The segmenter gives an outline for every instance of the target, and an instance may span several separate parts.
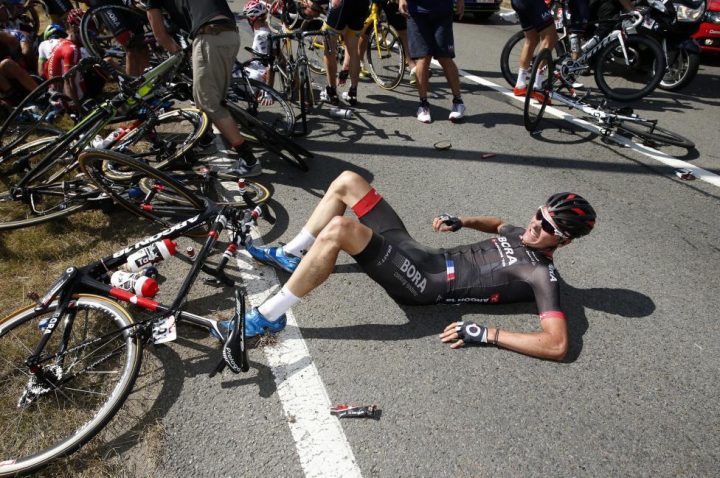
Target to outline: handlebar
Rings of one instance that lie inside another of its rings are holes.
[[[633,9],[633,11],[620,15],[620,18],[630,20],[634,18],[629,26],[625,28],[626,30],[635,28],[639,26],[644,20],[644,16],[639,12]]]
[[[326,39],[329,39],[329,35],[333,33],[328,30],[314,30],[308,31],[293,32],[281,34],[274,34],[270,36],[273,41],[288,38],[298,40],[303,39],[308,36],[323,35]]]

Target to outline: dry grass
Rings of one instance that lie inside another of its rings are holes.
[[[146,236],[150,230],[148,224],[124,212],[109,214],[96,210],[83,212],[59,221],[16,231],[0,232],[0,277],[3,287],[0,297],[0,318],[31,302],[25,297],[28,291],[33,290],[42,295],[68,265],[84,266],[118,250],[135,238]],[[160,462],[164,440],[164,430],[155,410],[158,391],[161,387],[164,368],[154,356],[146,351],[143,356],[141,374],[134,390],[117,416],[106,428],[99,437],[68,458],[59,461],[36,476],[44,477],[130,477],[151,475]],[[126,456],[133,456],[130,462]],[[133,451],[121,455],[129,449]]]

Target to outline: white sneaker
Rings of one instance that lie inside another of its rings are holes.
[[[466,109],[464,103],[453,103],[451,112],[449,118],[452,122],[458,121],[464,117]]]
[[[576,81],[570,86],[575,89],[580,89],[584,88],[584,84]]]
[[[417,113],[417,117],[418,121],[428,124],[432,121],[430,113],[429,105],[425,106],[421,105],[418,109]]]

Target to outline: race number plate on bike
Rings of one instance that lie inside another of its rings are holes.
[[[171,315],[154,324],[152,332],[153,332],[153,340],[155,344],[159,344],[174,341],[177,337],[177,326],[175,316]]]

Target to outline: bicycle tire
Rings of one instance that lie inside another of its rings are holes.
[[[56,108],[48,100],[53,91],[63,91],[64,81],[62,77],[53,77],[43,82],[39,85],[15,107],[0,128],[0,140],[3,144],[0,148],[0,158],[29,138],[35,130],[41,126],[50,126],[47,122],[48,118],[53,115]],[[0,166],[3,160],[0,159]]]
[[[209,197],[218,204],[236,207],[247,207],[248,203],[243,199],[229,201],[226,197],[219,197],[223,194],[214,187],[217,180],[227,192],[237,187],[238,177],[217,172],[216,177],[205,180],[201,172],[183,172],[168,172],[169,176],[197,194]],[[271,194],[267,187],[257,182],[245,179],[245,188],[250,200],[255,204],[261,204],[266,202],[271,198]],[[186,199],[163,187],[157,193],[158,199],[172,204],[190,204]],[[145,177],[139,180],[139,187],[146,195],[155,188],[158,183],[155,178]],[[214,190],[207,190],[208,186]]]
[[[295,116],[293,108],[284,100],[283,95],[271,87],[259,81],[250,79],[238,78],[232,78],[230,88],[230,96],[234,96],[239,101],[244,101],[248,103],[248,112],[284,136],[290,136],[294,130],[295,124]],[[263,104],[263,99],[271,99],[272,104]]]
[[[112,32],[101,18],[109,12],[113,15],[125,17],[128,24],[142,26],[145,38],[144,42],[151,51],[151,64],[156,64],[167,58],[168,54],[164,49],[157,47],[154,38],[147,16],[143,11],[123,5],[106,5],[93,6],[87,10],[80,24],[80,37],[81,41],[91,56],[102,58],[112,57],[125,72],[126,68],[125,62],[126,58],[125,48],[119,44]]]
[[[168,227],[198,214],[206,208],[202,199],[169,175],[133,158],[113,151],[89,149],[82,152],[79,156],[79,167],[88,177],[94,183],[120,205],[137,215],[161,226]],[[185,204],[175,203],[170,204],[155,197],[146,197],[138,187],[138,183],[144,177],[149,177],[163,184],[165,188],[185,200]],[[113,162],[127,172],[130,179],[126,178],[120,181],[108,177],[105,172],[107,162]]]
[[[534,132],[542,119],[546,107],[552,94],[555,75],[546,75],[543,81],[541,90],[532,87],[536,82],[536,77],[544,70],[546,73],[554,65],[551,53],[549,49],[543,49],[538,54],[533,62],[528,81],[528,86],[524,104],[524,115],[523,113],[525,127],[528,132]],[[532,103],[538,101],[533,94],[534,91],[539,91],[543,96],[539,109]]]
[[[195,146],[210,126],[210,120],[203,111],[192,108],[183,108],[170,111],[157,116],[157,122],[149,129],[142,125],[132,130],[115,143],[110,149],[142,161],[157,169],[165,169],[184,157]],[[121,169],[115,168],[109,161],[105,166],[105,173],[109,178],[119,181],[132,179],[132,175]]]
[[[617,101],[624,102],[634,101],[642,98],[653,92],[660,83],[665,71],[665,58],[661,47],[658,42],[650,37],[632,34],[627,36],[625,43],[630,64],[626,65],[619,38],[611,42],[598,53],[595,65],[595,79],[598,87],[607,98]]]
[[[395,28],[388,24],[377,24],[377,36],[374,28],[368,39],[367,56],[367,61],[370,68],[369,71],[376,84],[383,89],[388,90],[393,90],[399,85],[404,76],[406,67],[405,62],[405,52],[399,34]]]
[[[678,134],[657,126],[653,123],[648,121],[623,121],[617,128],[632,135],[643,139],[645,143],[659,143],[664,145],[681,147],[687,149],[692,149],[696,146],[694,142]]]
[[[267,15],[267,26],[273,33],[278,34],[284,32],[284,27],[282,22],[283,12],[283,1],[281,0],[264,1],[268,12]]]
[[[701,58],[699,53],[690,52],[683,48],[678,48],[674,55],[674,60],[672,65],[668,65],[664,75],[658,87],[659,88],[666,91],[679,91],[692,82],[698,72],[700,66]]]
[[[503,48],[500,59],[501,72],[503,77],[512,88],[517,84],[517,75],[520,62],[520,58],[524,43],[524,33],[521,31],[513,35],[506,43]],[[564,38],[558,41],[554,48],[557,58],[563,58],[568,50],[565,44],[567,40]],[[539,46],[534,53],[530,65],[537,55]]]
[[[301,41],[305,42],[304,47],[308,61],[308,65],[311,72],[318,75],[326,76],[325,59],[325,52],[324,43],[325,39],[324,35],[319,34],[317,35],[307,36]],[[339,51],[341,47],[340,43],[338,40],[336,51],[338,59],[340,55]]]
[[[53,137],[48,137],[31,142],[16,149],[13,153],[26,159],[27,163],[15,173],[4,175],[0,178],[0,231],[13,230],[37,225],[71,215],[86,208],[91,186],[80,179],[76,179],[74,174],[69,174],[62,177],[57,181],[45,181],[44,177],[28,181],[23,189],[16,194],[11,193],[16,183],[25,176],[27,170],[32,168],[33,151],[41,149],[44,145],[53,144],[57,139]],[[27,150],[27,155],[22,152]]]
[[[119,410],[131,391],[139,371],[142,358],[142,343],[139,336],[128,329],[134,321],[125,310],[107,298],[88,294],[74,295],[72,330],[68,330],[69,347],[60,353],[60,341],[65,330],[55,330],[45,348],[46,353],[59,353],[60,357],[44,362],[43,369],[47,374],[55,377],[50,387],[36,382],[38,389],[28,392],[30,374],[24,361],[38,343],[43,333],[40,321],[52,318],[58,302],[54,302],[39,312],[34,304],[21,309],[0,320],[0,401],[0,428],[4,437],[0,444],[0,455],[5,459],[0,466],[0,477],[15,476],[35,471],[48,465],[55,460],[76,451],[101,431]],[[63,318],[57,321],[58,328],[68,327]]]

